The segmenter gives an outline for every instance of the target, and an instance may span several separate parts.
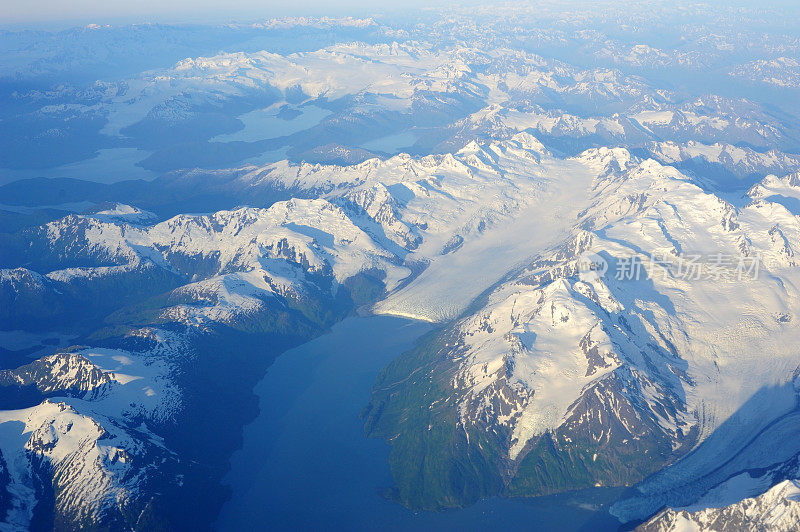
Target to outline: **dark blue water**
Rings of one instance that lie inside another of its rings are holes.
[[[334,327],[332,332],[280,356],[255,391],[260,396],[261,415],[244,431],[244,448],[233,456],[227,482],[233,489],[233,498],[224,508],[217,525],[220,530],[285,529],[364,530],[450,529],[475,530],[507,526],[525,529],[592,530],[615,529],[619,525],[598,510],[600,502],[609,499],[609,491],[604,490],[536,499],[491,499],[462,510],[414,513],[381,497],[381,489],[393,486],[387,460],[389,448],[385,442],[365,437],[359,414],[367,403],[377,373],[391,360],[412,346],[415,340],[430,329],[429,325],[391,317],[349,318]]]

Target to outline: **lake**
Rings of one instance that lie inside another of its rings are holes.
[[[616,530],[620,524],[600,510],[621,490],[601,489],[534,499],[493,499],[482,501],[468,508],[443,512],[412,512],[381,497],[382,490],[393,485],[388,463],[389,446],[384,441],[366,438],[359,415],[369,400],[371,388],[380,369],[413,345],[415,340],[431,329],[432,325],[389,316],[352,317],[333,327],[331,332],[281,355],[271,367],[256,389],[262,411],[253,423],[245,427],[243,450],[234,454],[226,481],[233,489],[232,499],[224,507],[216,526],[219,530],[271,529],[375,530],[442,529],[477,530],[501,527],[524,529],[593,530]]]
[[[244,128],[232,133],[219,135],[211,139],[212,142],[224,142],[239,141],[252,142],[284,136],[303,131],[317,125],[326,117],[331,114],[329,111],[313,105],[295,106],[280,102],[267,108],[255,110],[244,114],[238,117],[244,124]]]

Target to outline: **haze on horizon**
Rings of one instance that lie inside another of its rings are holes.
[[[121,1],[81,0],[66,3],[55,0],[33,0],[29,2],[13,2],[6,0],[0,2],[0,26],[32,26],[62,23],[72,25],[76,24],[101,23],[163,22],[168,23],[221,21],[275,16],[332,15],[371,13],[397,9],[436,7],[451,5],[443,0],[372,1],[364,0],[343,0],[333,3],[322,0],[299,0],[288,4],[277,0],[232,0],[223,7],[211,0],[170,0],[166,2],[155,0],[142,0],[137,2]],[[472,1],[460,3],[464,5],[477,3]]]
[[[339,15],[366,15],[392,11],[403,11],[411,9],[440,8],[481,5],[504,2],[461,0],[456,3],[444,0],[340,0],[334,3],[323,0],[297,0],[289,5],[279,0],[232,0],[223,7],[213,0],[140,0],[136,2],[116,0],[76,0],[68,3],[57,0],[31,0],[27,2],[4,0],[0,2],[0,27],[14,27],[21,28],[70,26],[93,23],[141,23],[150,22],[173,23],[201,23],[250,20],[266,17],[286,16]],[[576,7],[594,4],[601,8],[603,4],[612,4],[619,0],[551,0],[537,3],[548,4],[564,4]],[[762,3],[751,0],[710,0],[705,3],[752,7],[763,7]],[[769,6],[797,11],[800,7],[796,0],[772,0]]]

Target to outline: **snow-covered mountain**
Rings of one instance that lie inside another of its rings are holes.
[[[650,156],[665,164],[674,165],[694,171],[700,180],[709,173],[713,176],[715,168],[730,174],[736,179],[747,181],[753,179],[757,180],[768,174],[785,175],[796,171],[800,166],[800,159],[796,156],[773,150],[761,153],[752,149],[717,143],[709,145],[691,141],[685,144],[677,144],[673,142],[652,143],[647,145],[646,149]]]
[[[800,79],[800,61],[795,57],[779,57],[769,60],[758,60],[734,67],[729,74],[735,77],[739,77],[749,81],[782,87],[796,87]]]
[[[643,531],[704,530],[771,530],[788,532],[796,529],[800,516],[798,505],[800,501],[800,485],[797,480],[786,480],[776,484],[760,495],[744,498],[732,504],[718,503],[713,499],[709,498],[696,508],[668,509],[661,512],[649,521],[636,529]],[[727,484],[720,487],[720,493],[726,493],[728,489],[736,489],[739,479],[732,479]]]
[[[443,485],[441,475],[413,468],[399,484],[401,499],[413,506],[450,506],[492,493],[531,495],[599,485],[632,485],[708,441],[716,459],[703,461],[710,468],[739,453],[753,435],[796,408],[795,378],[800,362],[795,351],[796,265],[792,245],[798,229],[797,217],[780,203],[756,199],[738,207],[706,192],[684,174],[651,160],[639,160],[619,150],[590,150],[576,159],[596,172],[579,215],[569,221],[572,233],[491,292],[478,308],[445,329],[441,335],[388,368],[378,384],[369,415],[370,430],[404,448],[403,463],[434,461],[454,471],[471,452],[482,466],[468,477],[478,488]],[[581,259],[589,254],[611,268],[605,277],[581,270]],[[420,436],[431,430],[460,442],[458,447],[432,447]],[[407,416],[409,398],[425,397],[423,413]],[[419,482],[430,492],[430,498],[419,499]],[[668,482],[683,482],[675,468]],[[751,270],[757,259],[761,271],[756,277]],[[691,259],[695,273],[685,273]],[[702,474],[696,463],[690,475]],[[626,273],[625,265],[640,265]]]
[[[738,205],[719,198],[676,169],[618,148],[591,149],[573,158],[554,158],[535,137],[523,132],[503,141],[469,145],[455,153],[416,158],[404,155],[347,166],[276,163],[238,173],[232,186],[303,191],[318,198],[277,201],[267,208],[246,207],[204,215],[180,215],[154,224],[136,208],[124,206],[60,219],[28,232],[27,267],[3,271],[4,296],[18,308],[39,310],[38,302],[51,300],[68,309],[72,294],[140,283],[153,276],[169,280],[142,309],[139,303],[110,320],[123,326],[123,345],[144,337],[147,350],[127,348],[107,358],[139,364],[170,390],[165,396],[137,375],[130,377],[97,369],[90,357],[59,354],[5,374],[4,382],[36,387],[42,397],[84,397],[60,407],[109,427],[119,419],[163,420],[182,408],[180,374],[190,347],[169,347],[170,330],[178,324],[189,338],[228,328],[274,332],[299,326],[297,310],[312,323],[336,304],[341,290],[355,303],[352,280],[363,276],[382,287],[362,302],[377,302],[372,311],[444,322],[460,317],[429,344],[386,369],[368,411],[368,427],[374,435],[395,435],[393,445],[435,430],[461,442],[457,448],[407,447],[402,460],[440,461],[448,469],[465,459],[482,463],[470,479],[471,488],[442,485],[443,477],[412,469],[397,482],[403,502],[421,508],[457,505],[491,494],[536,495],[589,486],[632,484],[674,462],[679,471],[687,452],[726,437],[713,448],[717,458],[739,454],[749,437],[793,410],[796,399],[792,381],[800,362],[791,347],[796,343],[796,265],[793,246],[800,231],[791,203],[797,194],[795,177],[765,177]],[[618,270],[626,261],[644,268],[636,277],[599,276],[580,267],[587,253]],[[150,457],[166,451],[157,436],[116,425],[131,440],[127,446]],[[32,434],[61,422],[36,410],[19,410]],[[125,489],[127,473],[111,477],[102,467],[93,478],[112,494]],[[401,401],[424,396],[422,415],[396,417],[396,413],[415,406]],[[687,277],[682,262],[696,255],[705,273]],[[114,409],[135,385],[141,406]],[[704,473],[696,467],[669,479],[674,486]],[[395,381],[408,393],[384,396],[381,391]],[[33,516],[29,502],[15,520]],[[34,269],[56,263],[59,268],[39,273]],[[65,506],[69,520],[84,515]],[[114,514],[104,505],[93,518]],[[753,395],[765,394],[763,400],[751,405]],[[57,403],[47,398],[34,409]],[[147,504],[134,496],[131,506]],[[422,491],[407,488],[421,481]]]
[[[555,196],[557,181],[544,170],[563,166],[532,137],[524,133],[505,141],[470,147],[456,154],[415,158],[404,155],[347,167],[281,163],[240,173],[233,186],[313,191],[317,198],[279,201],[266,208],[245,207],[206,215],[180,215],[155,224],[137,208],[119,205],[87,214],[71,215],[26,232],[22,255],[28,267],[3,270],[3,294],[19,323],[36,318],[80,323],[84,316],[73,307],[88,304],[95,310],[84,319],[105,313],[93,299],[99,294],[129,303],[105,318],[105,326],[84,340],[90,344],[73,354],[59,353],[2,374],[6,385],[37,390],[17,397],[15,406],[41,409],[58,399],[77,414],[96,421],[105,431],[124,430],[127,446],[148,457],[177,452],[163,441],[171,431],[164,426],[186,414],[187,383],[181,380],[192,365],[213,363],[202,359],[202,344],[209,335],[274,335],[306,338],[339,315],[396,290],[398,300],[385,299],[378,312],[408,313],[410,304],[426,319],[445,319],[462,308],[507,266],[491,251],[514,224],[515,215]],[[458,294],[430,275],[453,260],[470,261],[474,253],[486,255],[488,272]],[[101,522],[119,518],[118,508],[148,508],[147,491],[132,491],[125,474],[107,476],[100,467],[108,493],[129,493],[119,506],[97,508],[88,518]],[[25,468],[16,482],[28,488],[27,506],[21,506],[14,520],[19,523],[35,518],[32,508],[43,496],[24,480]],[[83,517],[71,507],[55,507],[65,523]],[[157,480],[179,491],[180,465],[173,465],[174,476]],[[443,290],[451,290],[453,308],[442,309],[438,301]],[[58,424],[57,418],[44,416],[41,427]],[[19,416],[38,416],[39,410],[20,410]],[[146,470],[135,469],[137,475],[150,475]],[[22,429],[22,435],[39,429]],[[63,482],[77,482],[73,475]]]

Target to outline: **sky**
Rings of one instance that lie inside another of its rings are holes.
[[[455,4],[459,5],[482,4],[488,0],[229,0],[222,2],[218,0],[0,0],[0,27],[72,26],[93,23],[119,23],[162,22],[167,23],[245,21],[262,18],[295,15],[367,15],[393,9],[418,9],[426,7],[441,7]],[[796,0],[700,0],[705,3],[730,5],[793,8],[797,9],[800,1]],[[581,0],[562,0],[564,4],[576,3]],[[595,0],[602,3],[622,0]]]
[[[114,21],[137,22],[151,21],[166,22],[201,22],[206,20],[235,19],[295,15],[327,14],[331,15],[367,13],[389,8],[418,8],[449,4],[446,0],[290,0],[229,0],[223,4],[217,0],[0,0],[0,25],[31,24],[64,21],[62,22],[84,23]]]

